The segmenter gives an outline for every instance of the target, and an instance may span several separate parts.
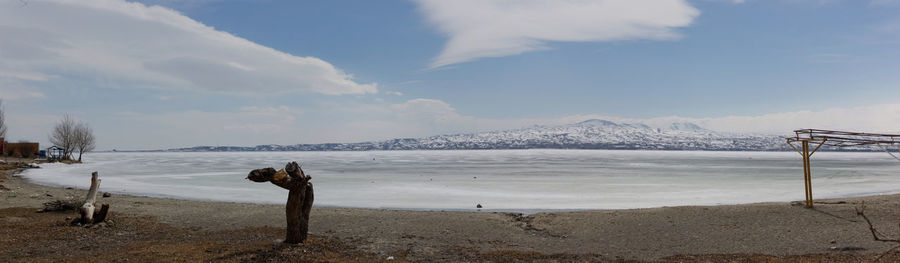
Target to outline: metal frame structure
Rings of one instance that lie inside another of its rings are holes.
[[[805,190],[805,207],[812,208],[813,204],[811,174],[810,157],[819,149],[824,145],[839,147],[855,146],[876,145],[889,145],[900,144],[900,134],[884,134],[853,132],[813,129],[794,130],[795,136],[786,138],[787,143],[799,153],[801,154],[803,162]],[[810,142],[817,144],[810,152]],[[799,148],[793,144],[799,142]]]

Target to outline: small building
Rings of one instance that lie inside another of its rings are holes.
[[[39,155],[39,143],[35,142],[27,142],[9,143],[4,141],[0,147],[4,156],[31,158],[35,157]]]
[[[64,156],[65,149],[58,147],[54,145],[50,147],[45,150],[45,154],[48,160],[54,161],[61,161]]]

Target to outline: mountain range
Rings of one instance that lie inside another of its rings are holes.
[[[731,133],[712,131],[690,122],[675,122],[665,126],[652,127],[642,123],[619,123],[606,120],[593,119],[573,124],[550,126],[537,126],[508,130],[461,134],[441,135],[422,138],[403,138],[369,142],[280,145],[261,145],[249,147],[237,146],[201,146],[166,150],[183,152],[206,151],[355,151],[378,150],[453,150],[476,149],[622,149],[645,150],[712,150],[735,151],[778,151],[791,149],[786,145],[784,137],[771,135]]]

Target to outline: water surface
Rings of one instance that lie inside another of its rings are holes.
[[[39,184],[87,188],[91,171],[100,171],[103,191],[173,198],[264,203],[284,203],[288,192],[268,183],[254,183],[244,178],[250,170],[270,166],[281,169],[287,161],[297,160],[313,178],[316,195],[315,205],[372,208],[429,209],[473,209],[478,203],[489,209],[514,210],[578,209],[614,209],[688,205],[709,205],[802,200],[804,195],[800,155],[795,152],[628,151],[599,150],[468,150],[460,151],[280,152],[130,153],[94,153],[86,155],[82,165],[44,164],[42,169],[27,170],[23,176]],[[813,157],[812,166],[815,198],[826,198],[895,193],[900,192],[900,163],[885,153],[850,153],[818,152]]]

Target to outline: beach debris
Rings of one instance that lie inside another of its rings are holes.
[[[41,167],[36,164],[32,163],[16,163],[16,165],[18,168],[27,169],[34,169],[39,168]]]
[[[389,261],[391,260],[393,260],[396,259],[392,256],[389,256],[385,259]]]
[[[101,181],[98,172],[92,172],[91,180],[91,184],[86,198],[79,210],[81,217],[77,220],[72,221],[74,225],[85,225],[96,224],[104,221],[107,215],[109,207],[108,203],[102,204],[101,209],[95,212],[96,208],[95,204],[99,186]]]
[[[17,194],[13,193],[11,193],[7,195],[9,196],[7,197],[17,197]]]
[[[111,193],[107,192],[104,192],[102,196],[102,197],[106,198],[111,197]]]
[[[246,178],[255,182],[270,182],[275,185],[285,189],[289,190],[288,198],[286,206],[286,211],[287,231],[284,243],[293,244],[301,243],[306,240],[308,233],[309,216],[314,199],[313,185],[309,181],[311,180],[311,176],[305,174],[297,162],[291,162],[286,164],[285,168],[277,171],[272,167],[252,170]]]
[[[480,209],[484,207],[480,204],[478,204],[477,203],[476,208]]]
[[[893,243],[894,246],[877,257],[873,262],[877,262],[883,257],[889,253],[896,250],[900,247],[900,238],[889,238],[884,236],[879,231],[875,229],[874,225],[865,213],[866,206],[864,201],[859,207],[855,208],[857,215],[863,218],[866,222],[873,238],[876,241],[888,243]]]

